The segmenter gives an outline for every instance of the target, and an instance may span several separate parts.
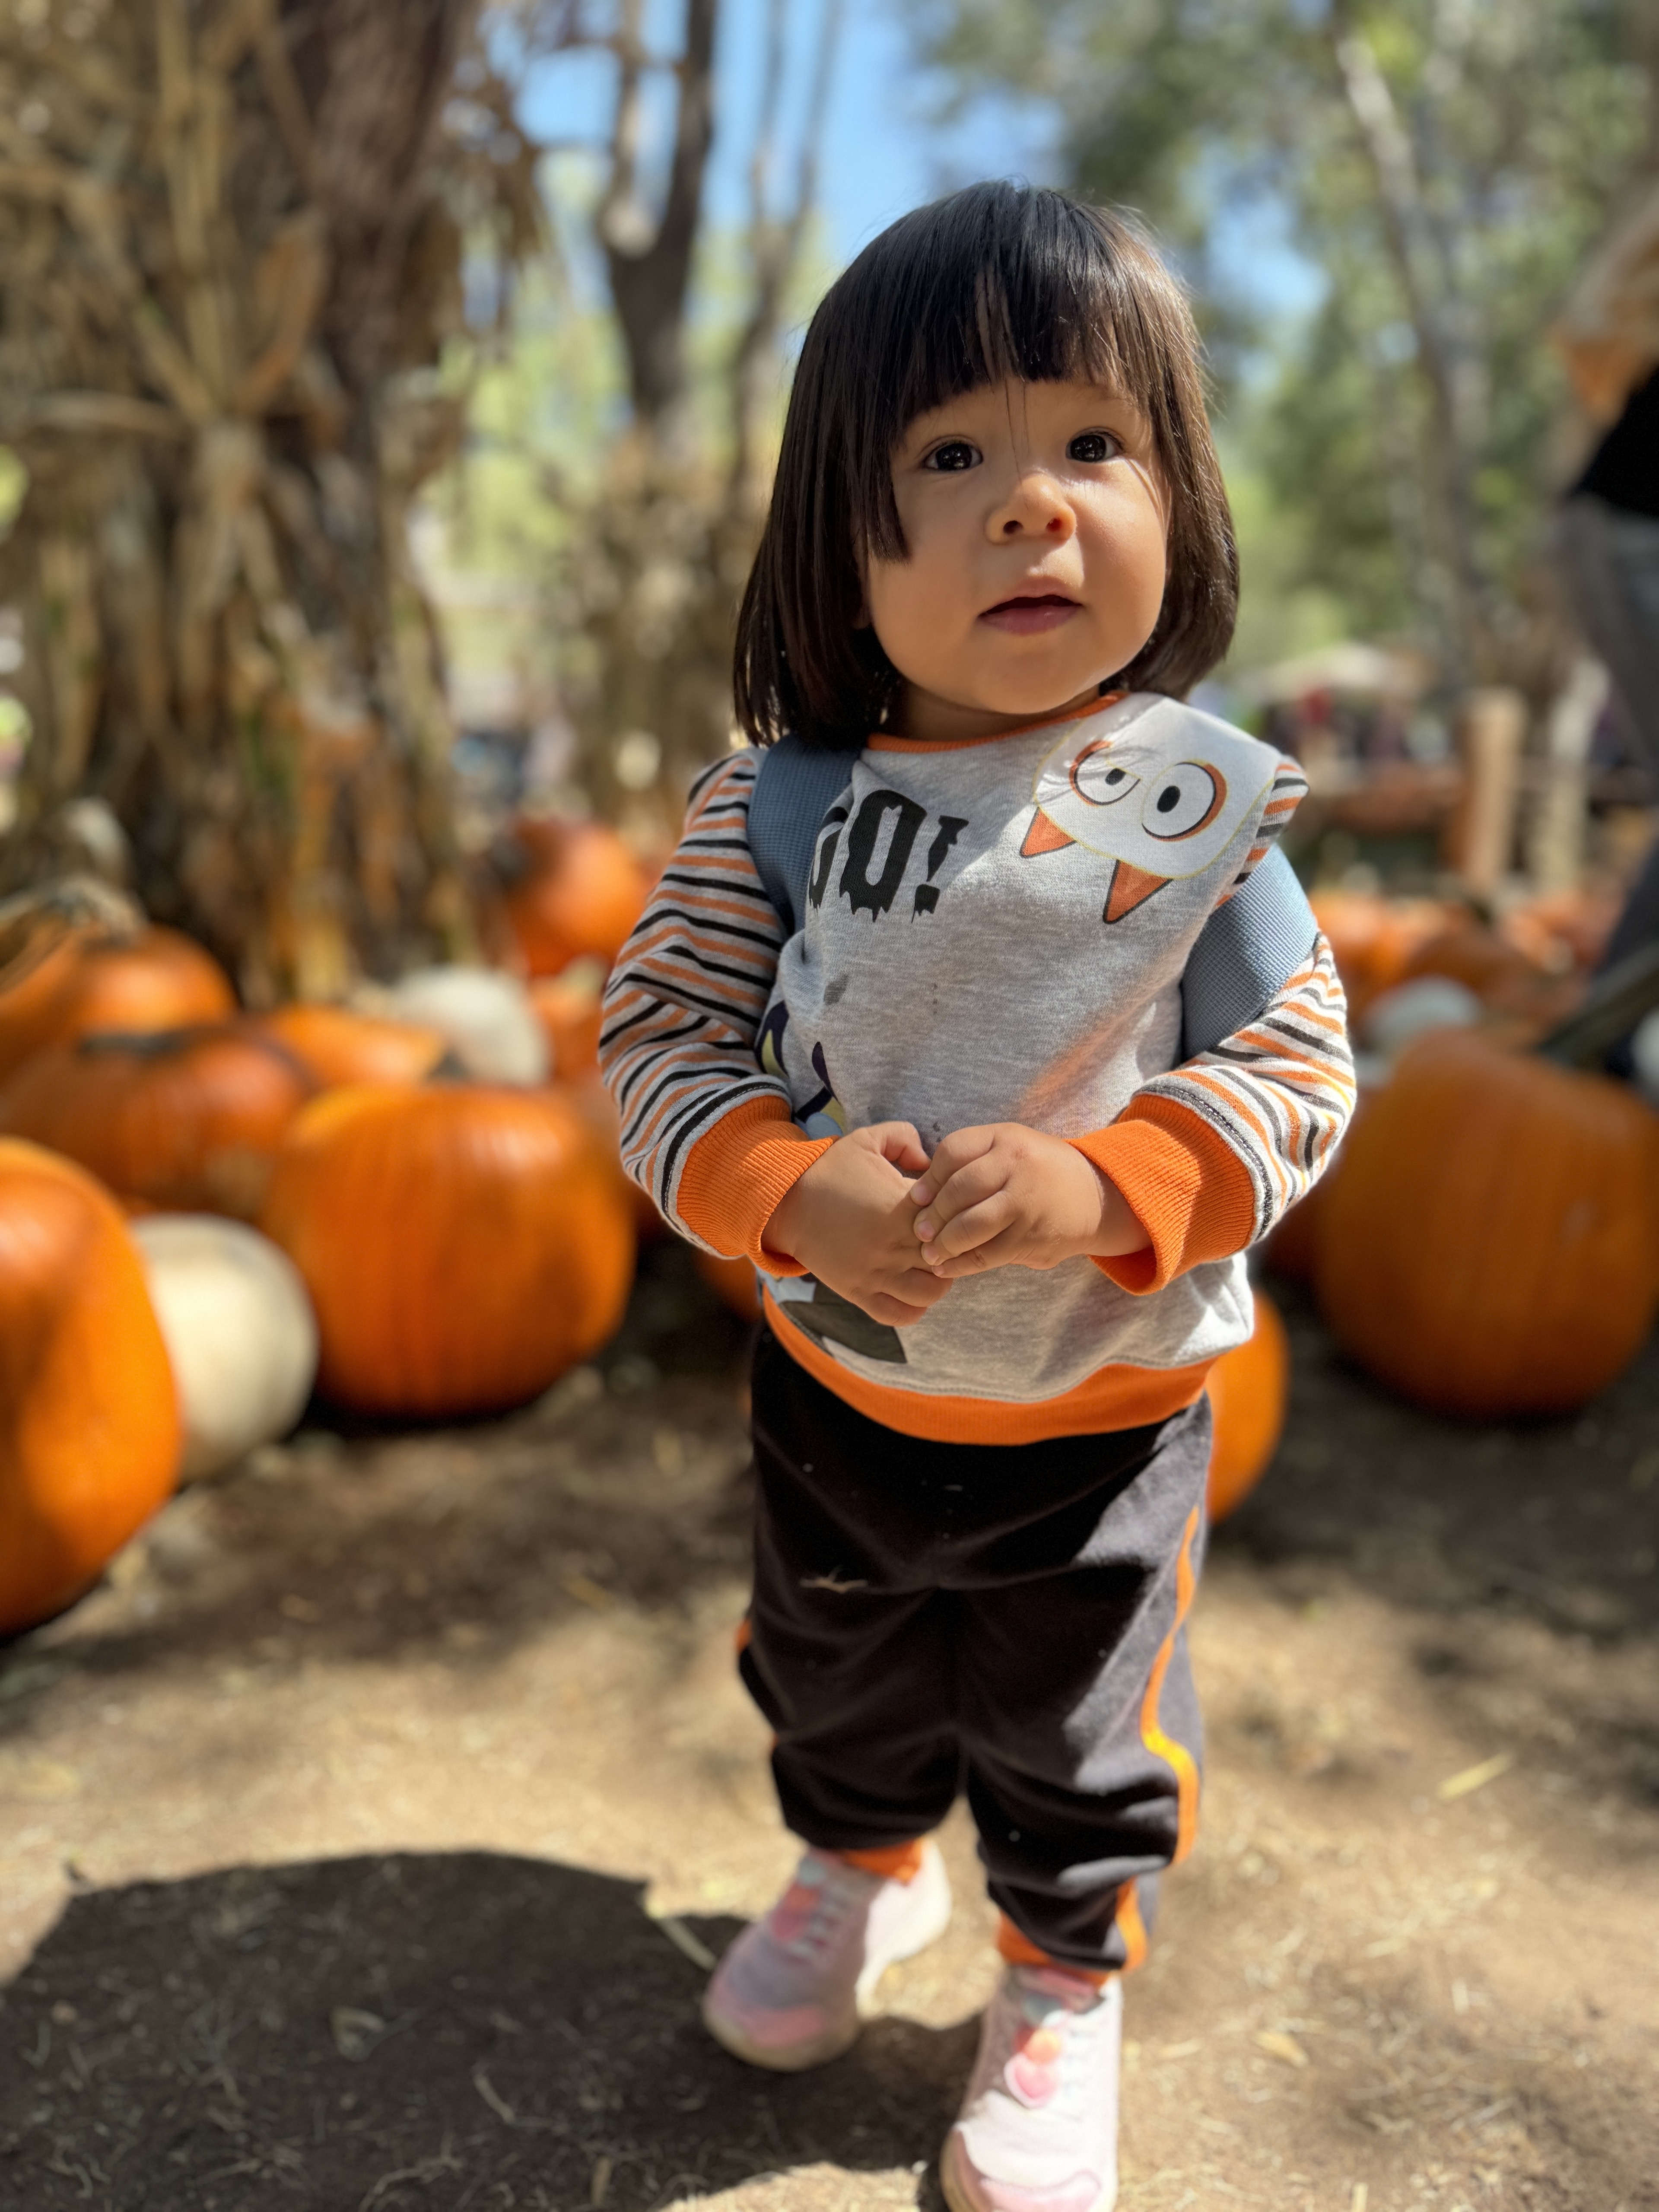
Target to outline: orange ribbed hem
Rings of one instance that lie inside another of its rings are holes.
[[[896,1880],[908,1885],[920,1872],[924,1862],[924,1843],[921,1838],[900,1844],[861,1850],[847,1850],[839,1854],[847,1863],[882,1879]]]
[[[697,1237],[727,1256],[745,1255],[756,1265],[780,1276],[799,1275],[806,1271],[790,1257],[763,1249],[761,1242],[767,1223],[787,1192],[835,1139],[811,1138],[791,1120],[781,1099],[769,1096],[745,1101],[714,1124],[690,1148],[676,1197],[678,1212]]]
[[[1117,1188],[1151,1238],[1150,1245],[1137,1253],[1096,1260],[1095,1263],[1118,1286],[1138,1296],[1155,1292],[1197,1263],[1231,1255],[1247,1247],[1255,1227],[1255,1194],[1247,1170],[1223,1138],[1196,1114],[1176,1102],[1156,1095],[1134,1100],[1115,1123],[1070,1141]]]
[[[1072,1390],[1048,1400],[1013,1403],[963,1396],[927,1395],[872,1382],[837,1362],[792,1323],[769,1291],[763,1297],[764,1315],[781,1346],[804,1369],[854,1409],[901,1434],[928,1441],[1020,1445],[1066,1436],[1102,1433],[1146,1425],[1167,1419],[1197,1400],[1212,1363],[1208,1360],[1176,1370],[1159,1370],[1124,1364],[1103,1366]]]
[[[1112,1977],[1109,1971],[1083,1969],[1070,1962],[1057,1960],[1030,1942],[1006,1915],[1000,1912],[996,1943],[999,1954],[1010,1965],[1042,1967],[1072,1975],[1100,1988]]]

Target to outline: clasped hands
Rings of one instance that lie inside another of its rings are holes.
[[[1076,1255],[1115,1256],[1143,1249],[1150,1239],[1115,1186],[1066,1140],[1012,1122],[958,1130],[942,1140],[930,1158],[914,1126],[892,1121],[855,1130],[834,1143],[794,1184],[769,1217],[763,1236],[764,1249],[789,1257],[878,1322],[901,1328],[915,1323],[946,1294],[955,1279],[1006,1266],[1048,1270]]]

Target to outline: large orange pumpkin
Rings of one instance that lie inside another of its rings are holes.
[[[1438,901],[1392,899],[1377,893],[1323,890],[1314,892],[1310,901],[1316,917],[1330,945],[1353,1017],[1371,1000],[1402,980],[1417,948],[1452,925],[1457,911]]]
[[[287,1124],[316,1088],[307,1073],[278,1043],[241,1024],[141,1035],[102,1035],[59,1042],[34,1054],[0,1089],[0,1133],[29,1139],[77,1159],[125,1200],[170,1211],[210,1211],[252,1218],[261,1204],[272,1158]]]
[[[620,1156],[620,1119],[615,1100],[597,1073],[560,1083],[558,1088],[586,1121],[598,1139],[617,1188],[631,1214],[638,1238],[644,1243],[655,1243],[671,1232],[650,1194],[626,1171]]]
[[[334,1005],[293,1002],[258,1018],[255,1027],[278,1041],[301,1063],[322,1089],[376,1082],[420,1082],[434,1072],[449,1048],[443,1033],[428,1025],[365,1014]]]
[[[27,1143],[0,1139],[0,1635],[15,1633],[56,1613],[96,1579],[105,1563],[164,1501],[173,1486],[181,1447],[179,1419],[167,1349],[148,1294],[141,1258],[112,1199],[79,1167]]]
[[[312,1296],[321,1334],[320,1389],[337,1402],[371,1413],[446,1417],[499,1409],[527,1400],[608,1340],[619,1322],[631,1279],[635,1242],[625,1199],[592,1126],[560,1092],[441,1084],[423,1088],[375,1086],[335,1091],[312,1103],[294,1124],[280,1153],[260,1225],[295,1261]]]
[[[1613,1380],[1645,1338],[1659,1301],[1659,1118],[1624,1085],[1501,1048],[1473,1030],[1429,1034],[1407,1052],[1348,1138],[1322,1212],[1314,1267],[1320,1308],[1343,1345],[1379,1379],[1419,1403],[1450,1413],[1492,1418],[1570,1411]]]
[[[1494,1012],[1546,1023],[1562,1018],[1577,999],[1577,988],[1541,972],[1514,944],[1470,919],[1437,934],[1417,947],[1406,963],[1401,981],[1442,975],[1462,984]]]
[[[128,939],[85,927],[38,930],[0,975],[0,1078],[46,1043],[99,1031],[145,1032],[222,1020],[235,1012],[235,995],[228,977],[210,954],[184,934],[167,928],[143,928]]]
[[[555,975],[580,957],[592,957],[609,967],[643,910],[648,886],[645,872],[615,831],[599,823],[526,817],[515,824],[512,834],[513,858],[520,871],[505,889],[502,902],[506,918],[527,973],[532,977]]]
[[[1214,1435],[1207,1488],[1207,1509],[1211,1521],[1219,1521],[1236,1509],[1254,1490],[1270,1465],[1283,1431],[1289,1393],[1290,1346],[1283,1320],[1271,1300],[1257,1291],[1255,1297],[1255,1319],[1252,1337],[1214,1364],[1206,1385],[1211,1401]]]

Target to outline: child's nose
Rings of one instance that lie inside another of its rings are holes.
[[[1069,505],[1052,481],[1038,474],[1022,478],[1000,517],[1000,534],[1008,538],[1033,531],[1062,538],[1068,537],[1075,526]]]

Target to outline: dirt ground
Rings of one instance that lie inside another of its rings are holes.
[[[394,1435],[312,1425],[227,1479],[180,1496],[80,1608],[0,1651],[0,2199],[7,2212],[255,2212],[285,2205],[329,2212],[648,2211],[695,2198],[738,2212],[844,2212],[939,2203],[934,2171],[993,1972],[970,1836],[958,1817],[944,1838],[959,1901],[951,1935],[884,1984],[882,2014],[849,2057],[801,2080],[757,2076],[705,2040],[694,2007],[709,1958],[773,1894],[793,1856],[769,1799],[763,1737],[729,1663],[744,1592],[744,1336],[672,1252],[653,1256],[618,1345],[526,1413],[491,1425]],[[1212,1738],[1201,1842],[1167,1890],[1152,1960],[1127,1988],[1123,2212],[1638,2211],[1659,2194],[1659,1348],[1577,1422],[1500,1430],[1446,1425],[1392,1404],[1348,1369],[1291,1293],[1296,1403],[1275,1471],[1215,1543],[1194,1631]]]

